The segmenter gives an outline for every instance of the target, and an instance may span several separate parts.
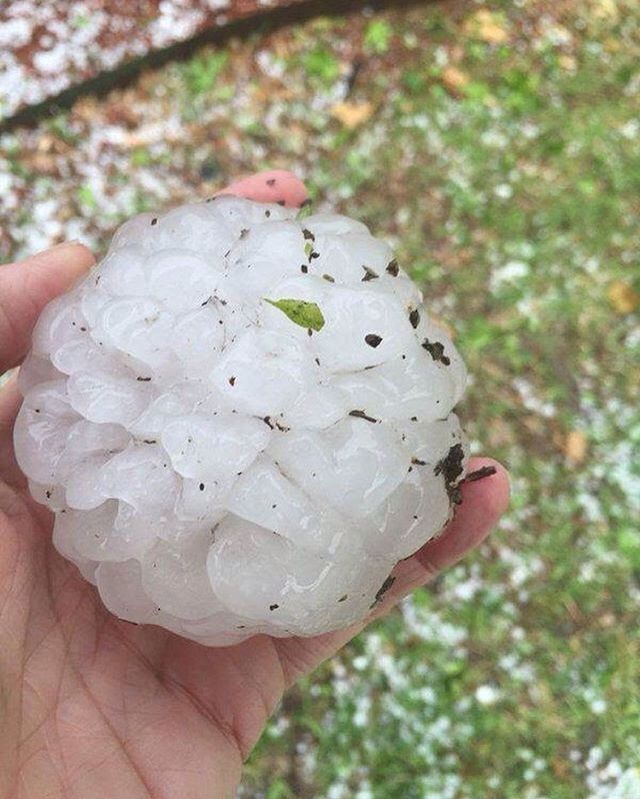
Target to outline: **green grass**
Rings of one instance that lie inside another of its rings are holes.
[[[212,159],[225,177],[267,167],[292,167],[304,175],[318,205],[327,202],[363,219],[397,246],[399,259],[424,286],[427,305],[452,327],[473,379],[460,411],[476,450],[500,457],[513,474],[513,503],[503,525],[482,549],[367,632],[288,695],[247,765],[242,797],[271,799],[637,799],[640,795],[640,566],[640,325],[634,292],[640,292],[640,8],[632,2],[529,3],[489,3],[505,41],[486,42],[468,13],[454,16],[445,5],[311,24],[216,51],[206,49],[188,64],[170,66],[142,80],[137,89],[143,122],[175,117],[182,130],[170,143],[137,141],[113,158],[109,183],[131,192],[118,208],[80,174],[70,199],[96,243],[104,242],[116,216],[197,196],[202,165]],[[54,196],[55,184],[36,175],[22,149],[6,141],[13,172],[35,187],[22,205],[17,231],[27,230],[36,199]],[[372,105],[369,121],[350,130],[332,113],[357,62],[362,65],[346,103]],[[82,127],[72,112],[45,128],[68,148],[81,147]],[[169,188],[167,196],[154,187],[149,174]],[[585,447],[569,449],[570,436]]]
[[[215,87],[218,78],[227,63],[228,57],[227,53],[223,52],[212,52],[197,56],[185,64],[183,73],[185,81],[190,92],[195,96],[208,92]]]
[[[465,25],[448,21],[436,37],[440,48],[461,50],[457,66],[467,83],[452,97],[442,80],[447,64],[437,65],[428,23],[415,48],[397,47],[356,94],[378,106],[371,125],[347,137],[328,123],[325,147],[315,147],[307,168],[318,197],[330,186],[348,212],[365,213],[373,227],[399,239],[400,258],[424,282],[428,303],[454,325],[474,381],[462,410],[476,447],[501,457],[514,474],[514,504],[502,528],[482,550],[354,644],[296,691],[252,757],[245,785],[245,796],[417,798],[554,797],[616,796],[625,789],[603,771],[612,761],[624,771],[640,764],[640,660],[637,634],[640,571],[637,521],[640,419],[638,408],[638,316],[615,313],[607,289],[616,279],[638,288],[640,165],[640,132],[629,136],[638,115],[638,38],[629,22],[599,22],[585,31],[576,27],[577,15],[563,20],[572,42],[561,49],[576,61],[573,68],[557,45],[523,35],[523,13],[505,8],[509,42],[496,47],[465,36]],[[577,429],[587,437],[587,455],[579,464],[566,461],[565,441]],[[395,42],[412,39],[415,19],[393,17],[383,23]],[[382,55],[387,47],[371,48],[371,22],[364,32],[363,49]],[[629,796],[640,796],[640,780],[627,773]],[[310,30],[316,47],[330,47],[331,31],[318,37]],[[603,43],[615,36],[621,46],[609,55]]]

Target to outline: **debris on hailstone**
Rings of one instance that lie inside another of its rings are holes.
[[[466,468],[468,448],[453,409],[465,389],[465,367],[447,335],[429,319],[419,290],[401,269],[387,244],[373,237],[363,224],[331,213],[298,218],[286,208],[222,196],[210,202],[187,205],[160,215],[142,214],[120,227],[106,256],[74,290],[48,304],[35,329],[32,350],[19,374],[24,400],[15,428],[15,451],[35,499],[55,511],[54,544],[96,586],[108,610],[132,622],[156,624],[207,645],[229,645],[259,633],[308,636],[340,628],[365,617],[390,586],[393,567],[439,533],[450,518]]]

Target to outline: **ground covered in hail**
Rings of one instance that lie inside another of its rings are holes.
[[[478,553],[406,602],[288,695],[247,766],[242,799],[487,799],[630,799],[640,794],[640,654],[637,635],[640,598],[640,544],[634,522],[640,508],[638,377],[639,325],[640,11],[631,1],[521,2],[458,7],[424,6],[407,11],[324,21],[200,53],[99,101],[87,99],[33,130],[0,137],[0,258],[16,257],[67,237],[79,237],[97,247],[105,243],[117,223],[133,213],[207,196],[231,176],[264,167],[294,167],[308,182],[319,210],[330,204],[365,221],[398,249],[399,258],[427,288],[433,312],[456,323],[453,335],[474,379],[461,410],[474,449],[503,459],[513,474],[514,503],[500,529]]]

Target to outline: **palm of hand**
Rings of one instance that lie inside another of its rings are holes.
[[[139,627],[116,619],[103,608],[95,591],[51,546],[51,515],[31,500],[13,457],[11,430],[19,400],[15,385],[0,391],[0,712],[3,722],[0,733],[0,797],[116,797],[124,799],[184,797],[232,797],[239,780],[242,763],[288,684],[340,648],[359,628],[308,639],[273,639],[261,635],[234,647],[210,650],[154,627]],[[0,267],[0,372],[20,360],[39,309],[87,267],[92,258],[82,247],[71,245],[22,264]],[[443,536],[397,567],[397,579],[380,612],[485,538],[506,503],[507,485],[503,469],[490,480],[465,486],[463,508]],[[234,188],[247,196],[264,200],[264,175]],[[285,198],[293,204],[305,193],[293,178],[279,174]]]

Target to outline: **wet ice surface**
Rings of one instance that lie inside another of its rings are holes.
[[[36,327],[32,351],[19,375],[25,399],[15,429],[16,454],[35,498],[55,511],[54,544],[98,589],[106,606],[122,619],[159,625],[208,645],[227,645],[255,634],[312,635],[342,627],[366,616],[397,561],[413,553],[447,524],[466,465],[467,447],[453,408],[464,392],[465,367],[446,334],[430,322],[418,290],[397,265],[390,248],[353,220],[324,213],[298,221],[289,209],[227,197],[175,209],[163,215],[143,214],[120,227],[104,260],[71,292],[49,304]]]

